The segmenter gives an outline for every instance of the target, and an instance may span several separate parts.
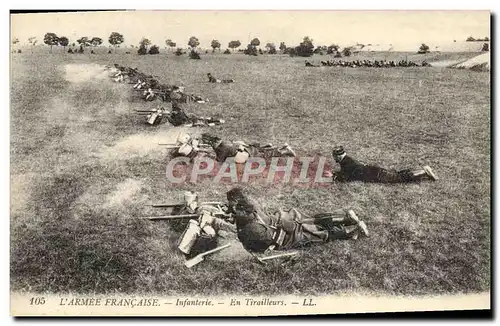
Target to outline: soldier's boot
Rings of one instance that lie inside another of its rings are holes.
[[[400,171],[401,175],[402,176],[404,181],[414,182],[418,182],[423,180],[425,179],[429,179],[434,181],[438,180],[437,176],[429,166],[424,166],[423,169],[413,170],[406,170]]]
[[[353,210],[348,210],[346,217],[343,222],[347,225],[358,225],[360,221],[359,219]]]
[[[359,236],[359,233],[358,226],[356,225],[345,226],[346,237],[355,240],[357,240]]]
[[[369,236],[369,232],[366,225],[364,221],[359,221],[358,226],[358,228],[359,234],[365,237],[367,237]]]
[[[281,155],[288,156],[296,157],[296,154],[294,150],[286,143],[282,146],[282,147],[278,149],[278,150]]]
[[[364,221],[360,221],[355,225],[346,226],[346,232],[347,236],[354,240],[357,240],[360,236],[363,237],[367,237],[369,236],[369,232],[366,225]]]
[[[431,168],[430,166],[424,166],[423,168],[427,176],[429,176],[433,181],[437,181],[438,179],[437,175],[434,172]]]

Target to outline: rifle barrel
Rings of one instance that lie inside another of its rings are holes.
[[[143,217],[144,219],[155,220],[166,220],[181,219],[194,218],[200,216],[197,214],[185,214],[183,215],[167,215],[157,216]]]

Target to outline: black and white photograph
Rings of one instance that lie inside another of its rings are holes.
[[[148,10],[10,12],[10,311],[12,316],[251,316],[317,315],[446,310],[489,310],[491,285],[491,115],[491,12],[485,10]]]

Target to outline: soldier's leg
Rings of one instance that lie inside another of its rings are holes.
[[[351,225],[347,226],[343,225],[333,225],[326,227],[320,225],[302,224],[300,230],[300,236],[298,233],[296,238],[300,246],[307,244],[322,243],[339,240],[357,239],[359,235],[369,236],[365,223],[361,221],[359,225]]]
[[[401,170],[397,172],[403,182],[419,182],[425,180],[430,180],[437,181],[438,179],[436,175],[432,169],[428,166],[424,166],[424,168],[420,169],[407,169]]]
[[[378,172],[376,178],[375,182],[386,183],[402,183],[406,182],[404,177],[404,173],[399,173],[402,171],[390,170],[389,170],[381,168]]]
[[[359,223],[359,219],[354,211],[352,210],[337,209],[336,211],[325,213],[321,213],[317,214],[312,217],[316,224],[322,224],[327,223],[327,225],[356,225]]]

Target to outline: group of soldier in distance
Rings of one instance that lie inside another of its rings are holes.
[[[146,74],[141,72],[136,68],[125,67],[115,64],[114,67],[107,67],[113,71],[111,77],[114,82],[133,84],[132,89],[138,92],[143,100],[148,101],[152,101],[159,100],[163,102],[171,103],[171,111],[166,110],[164,106],[160,106],[156,108],[147,110],[136,110],[136,114],[146,116],[146,122],[150,125],[156,126],[164,122],[164,118],[174,126],[212,126],[225,123],[225,120],[211,117],[201,117],[194,114],[189,114],[181,107],[181,103],[207,103],[209,100],[193,94],[185,94],[185,87],[174,85],[164,84],[158,81],[155,76]],[[221,81],[208,74],[209,82],[234,82],[234,80],[229,81],[225,80]]]
[[[365,67],[384,68],[397,67],[430,67],[431,65],[424,60],[424,61],[420,64],[410,60],[401,60],[397,62],[390,60],[391,61],[383,60],[355,60],[351,61],[339,60],[328,60],[326,61],[321,61],[321,66],[338,67],[348,67],[352,68]],[[320,65],[313,64],[306,60],[304,65],[307,67],[320,67]]]
[[[263,264],[272,259],[294,260],[300,249],[311,245],[325,243],[336,240],[355,240],[369,236],[368,226],[353,210],[340,208],[335,211],[309,214],[295,208],[285,210],[281,209],[269,215],[251,198],[243,187],[236,186],[226,192],[226,201],[201,202],[196,192],[184,191],[182,200],[151,205],[155,208],[164,208],[166,215],[144,217],[151,220],[169,220],[173,229],[181,232],[178,243],[178,248],[186,258],[185,265],[190,268],[202,262],[205,256],[227,248],[230,244],[220,246],[218,242],[222,233],[226,239],[233,235],[258,262]],[[205,103],[209,101],[193,94],[186,95],[183,87],[162,84],[153,76],[142,73],[135,69],[114,64],[112,79],[116,82],[126,82],[134,85],[133,89],[141,93],[144,100],[149,101],[156,99],[173,104],[170,113],[163,108],[137,112],[146,114],[148,123],[152,125],[158,125],[164,116],[173,126],[214,126],[225,121],[209,118],[197,117],[185,113],[179,104],[191,102]],[[244,164],[252,157],[262,157],[268,159],[274,157],[294,157],[298,154],[286,143],[276,146],[270,143],[250,143],[239,140],[224,140],[214,134],[204,133],[199,137],[181,133],[174,144],[163,144],[170,148],[171,157],[186,156],[192,164],[199,155],[212,155],[219,164],[229,159],[238,164]],[[331,156],[339,166],[339,171],[327,171],[333,182],[362,182],[391,184],[400,183],[416,183],[426,180],[435,181],[439,179],[430,166],[398,170],[388,169],[372,164],[365,164],[348,155],[342,145],[332,148]],[[362,60],[351,64],[357,66],[394,66],[394,62]],[[232,79],[220,80],[207,73],[209,83],[234,83]],[[403,61],[397,64],[411,65],[411,62]]]

